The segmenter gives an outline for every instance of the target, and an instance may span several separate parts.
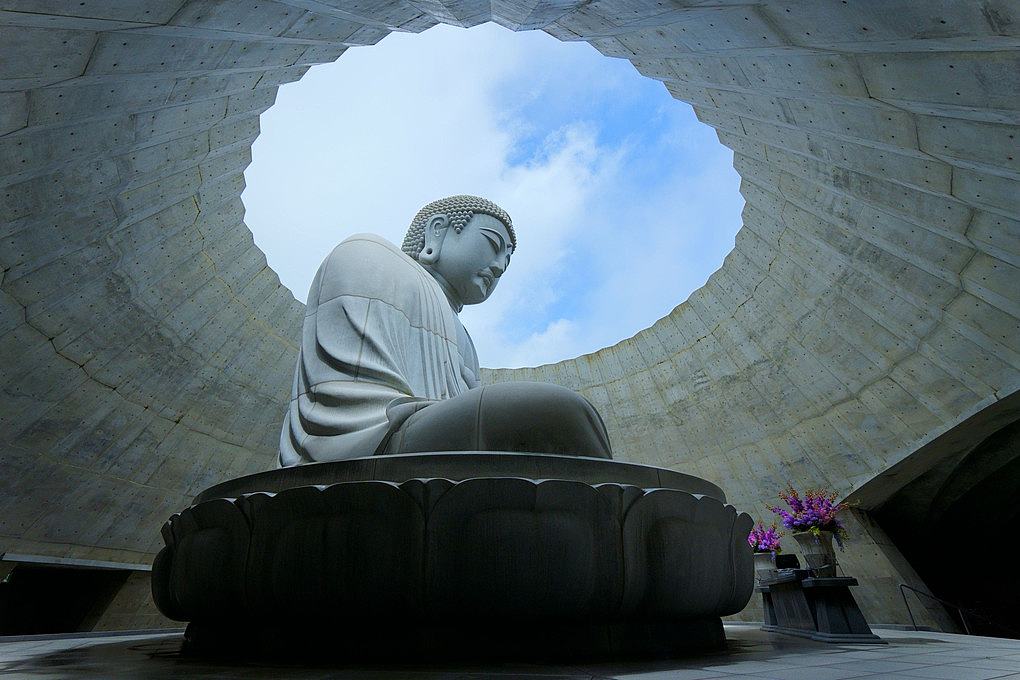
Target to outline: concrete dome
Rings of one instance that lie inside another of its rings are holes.
[[[788,484],[829,487],[873,510],[935,465],[959,456],[1016,418],[1020,375],[1020,189],[1018,9],[1013,2],[675,2],[364,2],[353,9],[335,0],[229,3],[207,0],[74,2],[17,0],[0,13],[0,311],[0,452],[5,470],[0,497],[0,552],[136,564],[148,562],[161,543],[157,527],[207,485],[272,466],[284,403],[289,393],[302,311],[252,242],[239,196],[262,112],[272,105],[278,85],[299,79],[311,64],[333,61],[349,46],[373,44],[393,30],[418,32],[438,23],[469,26],[492,20],[514,30],[541,29],[562,40],[586,40],[607,56],[626,58],[697,112],[733,153],[746,205],[734,250],[705,286],[652,327],[610,348],[550,366],[489,372],[489,380],[547,380],[582,391],[603,413],[619,458],[678,469],[720,483],[735,505],[754,514]],[[869,589],[864,604],[886,620],[903,619],[890,579],[916,578],[866,512],[858,512],[864,555],[845,558]]]

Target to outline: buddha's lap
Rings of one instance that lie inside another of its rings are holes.
[[[484,386],[429,406],[411,415],[388,441],[382,452],[389,454],[426,451],[514,451],[611,458],[611,448],[604,424],[594,407],[581,395],[558,385],[532,382],[513,382]]]

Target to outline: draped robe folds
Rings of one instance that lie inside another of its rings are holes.
[[[436,401],[452,398],[478,385],[479,366],[473,344],[439,284],[418,263],[378,235],[360,234],[348,238],[335,248],[319,268],[309,292],[291,398],[282,429],[278,465],[285,466],[373,455],[410,415]]]

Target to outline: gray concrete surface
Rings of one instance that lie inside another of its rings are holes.
[[[705,0],[701,2],[365,2],[290,0],[241,4],[207,0],[127,1],[8,0],[0,9],[0,186],[0,551],[145,564],[159,547],[158,525],[206,485],[271,466],[295,357],[302,308],[279,283],[246,229],[239,197],[260,113],[273,104],[277,85],[299,79],[309,65],[334,60],[352,45],[371,45],[393,30],[418,32],[438,23],[468,26],[491,20],[513,29],[541,29],[563,40],[585,40],[608,56],[625,58],[694,109],[732,151],[746,205],[734,249],[704,287],[647,330],[602,351],[549,366],[487,373],[489,381],[524,379],[559,383],[584,393],[605,417],[619,458],[683,470],[719,483],[737,506],[754,513],[786,484],[828,486],[847,496],[872,484],[851,529],[858,538],[840,562],[862,581],[859,598],[870,621],[904,621],[895,582],[917,582],[908,564],[866,513],[911,479],[885,478],[885,471],[931,468],[946,451],[930,445],[1020,388],[1020,232],[1017,124],[1020,119],[1020,7],[1007,0],[836,2]]]
[[[929,632],[877,629],[886,644],[829,644],[760,631],[756,625],[730,624],[725,627],[728,647],[725,651],[667,660],[642,659],[597,663],[548,663],[472,662],[420,663],[379,660],[375,662],[262,663],[252,660],[195,659],[180,655],[182,633],[91,636],[36,636],[0,642],[0,676],[12,680],[99,678],[157,680],[198,676],[212,680],[242,678],[299,678],[309,680],[369,680],[399,678],[410,680],[703,680],[729,678],[754,678],[758,680],[848,680],[852,678],[884,679],[1017,680],[1020,676],[1020,641]]]

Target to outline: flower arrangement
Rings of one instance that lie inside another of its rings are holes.
[[[789,510],[780,507],[768,505],[766,507],[779,516],[783,526],[795,532],[809,531],[817,535],[822,531],[831,531],[841,550],[844,546],[844,542],[848,537],[846,530],[836,517],[837,513],[847,507],[847,503],[835,503],[836,492],[827,492],[819,490],[808,490],[802,499],[791,486],[784,492],[779,492],[779,497],[789,506]]]
[[[782,552],[779,540],[786,533],[777,530],[777,525],[774,521],[769,528],[765,528],[760,520],[759,520],[748,536],[748,543],[753,547],[756,552],[763,552],[770,551],[774,553]]]

